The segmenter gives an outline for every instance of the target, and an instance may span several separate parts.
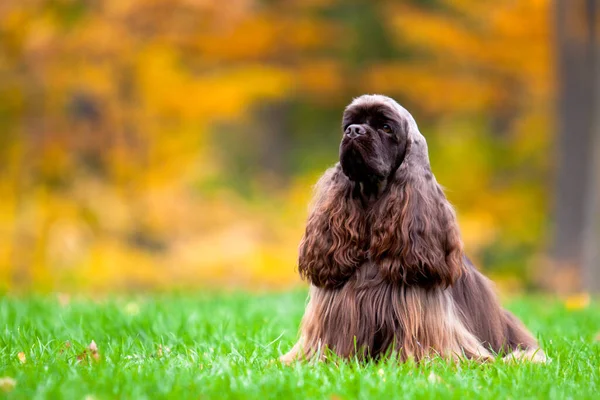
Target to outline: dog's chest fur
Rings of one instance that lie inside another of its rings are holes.
[[[340,289],[328,289],[311,287],[310,300],[303,322],[304,340],[303,347],[323,351],[328,348],[338,355],[345,357],[356,355],[360,357],[377,358],[387,352],[393,353],[403,359],[412,358],[418,359],[443,351],[440,355],[453,357],[463,355],[484,357],[490,354],[479,343],[477,339],[464,327],[449,291],[440,288],[426,289],[393,284],[381,277],[377,266],[369,262],[361,266],[353,277]]]

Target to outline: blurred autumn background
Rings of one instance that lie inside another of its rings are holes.
[[[395,98],[413,113],[429,143],[433,170],[456,206],[468,254],[503,288],[514,290],[549,288],[564,290],[598,289],[598,223],[598,123],[595,116],[599,44],[596,39],[599,4],[594,0],[501,0],[490,2],[473,0],[349,1],[333,0],[2,0],[0,7],[0,291],[106,291],[185,288],[289,288],[299,283],[295,265],[312,186],[320,174],[337,160],[341,112],[352,97],[365,93],[383,93]]]

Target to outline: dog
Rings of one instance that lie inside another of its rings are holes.
[[[431,171],[426,141],[410,113],[391,98],[380,95],[363,95],[353,100],[343,112],[343,134],[339,151],[339,163],[325,172],[317,183],[304,235],[299,246],[299,274],[310,283],[309,299],[301,324],[299,341],[280,360],[285,363],[301,359],[325,359],[332,353],[341,358],[377,359],[393,356],[403,361],[439,356],[444,358],[486,360],[501,356],[505,359],[527,359],[544,363],[546,357],[534,338],[517,318],[501,307],[489,280],[480,273],[465,255],[455,212]]]

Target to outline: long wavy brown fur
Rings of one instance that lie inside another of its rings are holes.
[[[308,220],[305,233],[300,244],[299,257],[299,271],[302,276],[318,287],[337,287],[345,283],[365,260],[364,241],[366,230],[366,221],[364,213],[361,209],[360,201],[353,196],[351,183],[338,166],[326,172],[316,185],[315,192],[315,197]]]
[[[403,164],[397,172],[387,191],[381,199],[375,203],[369,212],[370,230],[370,242],[369,253],[371,260],[380,266],[384,275],[392,281],[424,287],[442,286],[447,287],[453,284],[463,271],[462,259],[463,255],[461,239],[454,211],[428,167],[419,171],[409,170],[412,166]]]

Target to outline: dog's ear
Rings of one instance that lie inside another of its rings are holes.
[[[459,277],[463,270],[463,255],[461,238],[454,210],[431,172],[426,154],[426,145],[423,139],[417,146],[425,147],[425,154],[409,155],[395,173],[383,197],[375,204],[370,213],[371,231],[369,254],[372,260],[380,266],[382,274],[392,281],[409,285],[418,284],[422,286],[449,286]],[[413,140],[409,145],[416,146]]]
[[[364,260],[365,217],[360,205],[360,200],[353,197],[352,186],[338,164],[326,172],[316,185],[314,198],[309,215],[305,233],[300,244],[299,253],[299,272],[302,277],[318,287],[336,287],[341,285],[349,279]]]

